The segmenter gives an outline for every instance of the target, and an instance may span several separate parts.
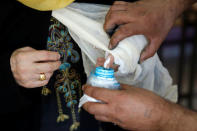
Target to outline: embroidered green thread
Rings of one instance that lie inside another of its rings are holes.
[[[81,98],[82,94],[80,76],[76,71],[76,70],[71,68],[71,64],[66,61],[70,60],[72,64],[78,62],[80,57],[79,56],[78,52],[73,49],[73,43],[71,42],[71,38],[68,32],[68,29],[64,26],[58,21],[54,18],[52,18],[51,21],[53,24],[50,26],[49,31],[50,37],[48,37],[48,42],[47,46],[48,50],[53,51],[60,53],[63,64],[60,67],[59,72],[56,76],[56,81],[54,85],[55,91],[56,91],[56,95],[58,111],[57,123],[62,122],[66,121],[64,120],[72,119],[73,122],[69,130],[72,131],[77,130],[80,125],[80,124],[77,119],[77,118],[76,114],[80,111],[75,112],[76,107],[75,106],[78,102],[77,103],[77,98]],[[61,100],[61,94],[63,94],[65,99],[65,103],[68,108],[70,108],[71,112],[71,117],[73,118],[69,118],[69,115],[64,114],[64,111],[62,105],[63,104]],[[42,89],[42,95],[46,96],[51,93],[51,90],[45,86]],[[76,91],[77,89],[78,93],[78,97],[77,96]]]
[[[51,90],[45,86],[43,86],[41,93],[42,95],[47,96],[49,94],[51,94]]]

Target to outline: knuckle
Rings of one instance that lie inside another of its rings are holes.
[[[91,91],[91,96],[95,97],[96,99],[98,96],[98,92],[94,90]]]
[[[112,5],[110,9],[113,11],[114,9],[115,11],[117,7],[114,5]]]
[[[26,58],[25,57],[24,53],[20,52],[16,54],[16,57],[17,61],[22,61]]]
[[[27,46],[22,49],[28,49],[26,50],[32,49],[30,46]]]
[[[119,1],[115,1],[113,4],[113,5],[118,4],[119,4]]]

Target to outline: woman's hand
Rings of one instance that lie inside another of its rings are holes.
[[[13,53],[10,60],[11,68],[13,75],[17,83],[22,86],[27,88],[31,88],[40,87],[46,85],[51,77],[54,71],[58,69],[61,64],[60,59],[60,55],[56,52],[41,50],[36,50],[30,47],[25,47],[15,50]],[[43,75],[46,76],[46,79],[41,80],[40,77],[41,74],[45,74]]]

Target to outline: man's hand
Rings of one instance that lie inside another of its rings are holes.
[[[147,90],[139,88],[132,87],[127,85],[121,85],[122,90],[111,90],[103,88],[92,87],[87,85],[83,87],[84,89],[84,93],[92,97],[102,101],[106,103],[106,104],[88,102],[88,103],[84,104],[83,108],[91,114],[93,114],[97,120],[99,120],[107,122],[112,122],[122,127],[123,128],[131,130],[159,130],[160,126],[164,123],[160,123],[164,118],[165,112],[167,112],[166,108],[168,103],[164,100],[162,99],[158,96]]]
[[[23,47],[25,48],[21,48],[14,51],[11,57],[10,61],[12,72],[17,83],[22,86],[27,88],[31,88],[43,86],[47,84],[54,71],[58,69],[61,63],[59,60],[60,59],[60,55],[56,52],[47,51],[43,50],[36,50],[30,47]],[[44,73],[46,76],[46,80],[40,81],[42,80],[39,80],[40,73]]]
[[[109,48],[111,49],[115,48],[120,41],[127,37],[134,35],[142,34],[146,36],[149,42],[148,46],[145,49],[142,53],[141,56],[140,60],[141,62],[148,58],[153,56],[158,49],[172,27],[176,19],[183,11],[188,3],[189,2],[185,2],[182,0],[139,0],[141,1],[134,2],[130,2],[116,1],[111,7],[106,17],[105,23],[104,26],[105,31],[108,32],[114,28],[114,27],[119,26],[119,27],[116,31],[112,36],[110,41]]]
[[[148,131],[146,130],[155,131],[197,131],[197,113],[184,108],[176,104],[170,102],[147,90],[141,88],[137,88],[130,86],[121,84],[122,90],[109,90],[109,89],[93,87],[86,85],[83,87],[84,93],[91,97],[95,98],[104,102],[105,103],[97,103],[89,102],[84,104],[83,108],[91,114],[93,114],[97,120],[100,120],[106,122],[112,122],[120,126],[125,129],[139,131],[137,130],[144,131]]]

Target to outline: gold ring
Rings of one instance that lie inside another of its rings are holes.
[[[46,80],[46,76],[45,73],[40,73],[39,80],[42,81]]]

